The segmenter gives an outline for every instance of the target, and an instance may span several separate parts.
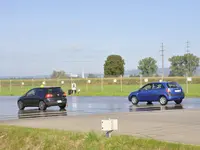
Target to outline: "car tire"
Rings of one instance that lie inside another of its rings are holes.
[[[67,104],[60,106],[59,105],[60,109],[65,109],[66,105]]]
[[[18,104],[17,102],[19,110],[24,110],[25,106],[24,108],[24,105],[22,101],[18,101]]]
[[[46,110],[47,106],[46,105],[43,101],[40,101],[39,104],[39,109],[42,110]]]
[[[138,100],[136,96],[132,96],[131,99],[131,101],[133,105],[137,105],[139,101]]]
[[[168,101],[165,96],[161,96],[159,100],[160,104],[163,105],[167,105]]]
[[[182,103],[182,99],[178,100],[173,101],[177,104],[181,104]]]
[[[147,105],[153,105],[152,101],[147,101]]]

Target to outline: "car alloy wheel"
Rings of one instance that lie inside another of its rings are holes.
[[[136,96],[132,96],[131,101],[133,105],[137,105],[138,104],[138,100]]]
[[[160,100],[159,100],[161,105],[166,105],[168,101],[167,100],[163,95],[161,98],[160,96]]]

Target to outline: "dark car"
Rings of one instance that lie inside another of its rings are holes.
[[[169,102],[167,101],[173,101],[177,104],[181,104],[185,96],[184,92],[181,86],[176,82],[153,82],[145,85],[143,87],[136,91],[130,93],[129,97],[128,95],[128,100],[133,103],[131,104],[137,105],[139,101],[140,102],[144,102],[153,103],[151,102],[156,101],[160,102],[161,105],[165,105]]]
[[[61,108],[59,109],[64,109],[66,107],[67,103],[66,93],[60,88],[62,87],[41,87],[39,88],[34,88],[30,90],[25,94],[18,99],[17,104],[19,109],[22,110],[26,107],[39,107],[40,110],[46,110],[47,107],[54,106],[58,106]]]

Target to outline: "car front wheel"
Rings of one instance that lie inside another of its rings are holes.
[[[161,96],[159,100],[160,104],[163,105],[167,105],[168,102],[166,98],[167,97]]]
[[[136,96],[132,96],[131,99],[131,101],[133,105],[137,105],[139,101],[138,100]]]
[[[178,100],[175,100],[176,105],[177,104],[181,104],[182,103],[182,99]]]
[[[22,101],[18,101],[18,107],[21,111],[22,110],[25,108],[23,102]]]

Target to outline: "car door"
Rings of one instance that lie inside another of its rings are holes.
[[[150,97],[152,86],[152,84],[148,84],[144,86],[140,89],[140,90],[138,94],[138,99],[141,101],[147,101],[151,99]]]
[[[30,90],[25,94],[23,95],[21,99],[23,103],[26,107],[30,105],[30,97],[29,97],[33,91],[31,90]]]
[[[41,88],[38,88],[36,91],[35,97],[34,100],[35,98],[34,104],[36,107],[39,106],[39,101],[43,99],[45,95],[45,89]]]
[[[32,107],[34,107],[36,103],[37,96],[36,95],[36,89],[33,89],[29,91],[26,95],[25,101],[26,101],[27,106]]]
[[[151,97],[153,101],[155,101],[159,99],[160,95],[162,95],[162,94],[165,90],[165,88],[163,84],[161,83],[154,83],[153,85],[152,83]]]

